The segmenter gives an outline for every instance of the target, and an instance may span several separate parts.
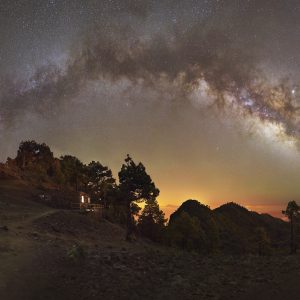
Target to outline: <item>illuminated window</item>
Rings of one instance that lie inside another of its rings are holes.
[[[81,202],[84,203],[84,196],[81,196]]]

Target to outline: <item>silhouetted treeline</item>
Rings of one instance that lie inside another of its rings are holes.
[[[290,232],[291,253],[296,250],[297,240],[296,228],[299,209],[295,212],[294,207],[288,207],[284,213],[290,219],[291,227],[285,222],[269,215],[252,212],[235,203],[228,203],[213,210],[195,200],[187,200],[171,215],[168,223],[157,201],[159,191],[142,163],[136,163],[128,154],[118,174],[118,181],[114,178],[111,170],[97,161],[93,161],[87,164],[82,163],[78,158],[67,154],[56,159],[47,144],[40,144],[34,141],[26,141],[21,143],[15,159],[8,159],[5,165],[0,168],[0,177],[17,178],[38,186],[41,189],[51,192],[51,200],[48,204],[57,207],[66,208],[70,207],[72,202],[78,201],[78,191],[87,193],[90,197],[92,202],[103,204],[104,208],[104,217],[110,221],[121,224],[127,228],[126,239],[131,240],[136,235],[140,235],[153,241],[168,246],[201,253],[227,253],[231,254],[254,253],[261,255],[268,255],[275,251],[280,251],[288,245]],[[143,203],[143,210],[138,206]]]
[[[93,161],[87,164],[82,163],[77,157],[69,155],[64,155],[59,158],[55,158],[49,147],[45,143],[40,144],[34,141],[23,141],[20,145],[15,159],[8,159],[4,167],[6,173],[12,176],[29,182],[34,185],[38,185],[39,189],[51,190],[51,200],[48,204],[56,207],[65,208],[70,208],[72,202],[80,201],[76,192],[84,192],[90,196],[92,202],[103,204],[105,211],[105,217],[111,221],[126,225],[127,230],[126,239],[130,240],[135,233],[139,233],[155,241],[161,240],[161,233],[165,223],[164,213],[160,209],[156,199],[159,194],[158,190],[142,163],[135,163],[128,154],[118,174],[118,184],[113,176],[111,170],[97,161]],[[145,206],[142,212],[138,204],[144,202]]]
[[[281,220],[266,214],[260,214],[249,211],[245,208],[235,203],[228,203],[213,210],[195,200],[187,200],[171,215],[167,230],[170,231],[170,243],[181,246],[181,248],[194,249],[204,253],[219,252],[231,254],[254,253],[262,255],[270,255],[272,251],[279,250],[286,245],[288,228],[288,224]]]

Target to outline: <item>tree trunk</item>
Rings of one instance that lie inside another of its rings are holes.
[[[127,203],[127,220],[126,237],[126,241],[131,241],[132,229],[133,224],[132,223],[131,205],[131,203],[129,200]]]
[[[290,222],[290,228],[291,232],[290,233],[291,237],[290,244],[290,253],[293,254],[296,252],[294,237],[294,222],[293,217],[292,215]]]
[[[78,190],[78,174],[76,174],[76,178],[75,185],[76,192],[78,192],[79,188]]]
[[[26,164],[26,160],[25,153],[23,153],[22,156],[22,168],[24,171]]]

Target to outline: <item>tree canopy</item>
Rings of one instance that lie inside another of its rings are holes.
[[[119,173],[119,189],[124,200],[127,208],[127,230],[126,239],[129,240],[131,236],[133,229],[133,223],[134,221],[132,216],[131,207],[132,203],[139,203],[145,201],[154,201],[159,194],[159,189],[157,189],[149,174],[146,171],[145,167],[140,161],[137,165],[128,154],[122,167]]]
[[[116,187],[115,180],[113,177],[112,172],[107,166],[103,166],[100,162],[93,161],[89,163],[86,169],[87,171],[87,192],[91,195],[93,202],[102,202],[106,207],[110,201],[110,197],[112,193],[114,188]]]
[[[154,200],[147,201],[145,206],[141,214],[138,219],[138,228],[141,234],[146,237],[154,241],[160,241],[162,238],[164,228],[167,220],[165,219],[165,215],[161,209],[160,211],[159,205],[156,199]]]
[[[28,140],[30,141],[22,141],[19,146],[16,159],[17,165],[21,168],[25,169],[24,168],[38,163],[46,165],[46,164],[50,164],[54,159],[53,154],[48,146],[44,143],[40,144],[33,140]]]
[[[299,218],[300,214],[300,208],[298,204],[294,201],[290,201],[287,206],[286,210],[281,212],[289,219],[290,223],[290,250],[291,254],[296,253],[297,247],[295,239],[295,223],[298,218]]]

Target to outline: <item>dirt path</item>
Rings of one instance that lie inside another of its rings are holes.
[[[125,243],[124,238],[124,230],[118,226],[103,220],[99,222],[87,216],[69,211],[56,210],[34,203],[24,203],[19,206],[15,203],[0,205],[0,226],[7,225],[8,231],[0,230],[0,300],[51,300],[142,299],[175,299],[256,300],[299,299],[300,291],[300,256],[261,257],[253,256],[221,256],[208,257],[160,247],[140,240],[134,243]],[[68,252],[75,244],[80,244],[86,253],[83,259],[70,259]]]
[[[29,207],[31,203],[22,203],[22,205],[15,204],[14,202],[7,202],[2,202],[3,206],[0,212],[0,226],[7,226],[8,230],[0,230],[0,299],[33,299],[29,292],[26,296],[26,285],[38,279],[34,272],[36,258],[40,255],[41,247],[37,241],[37,235],[32,225],[35,220],[55,213],[55,210],[49,208],[41,205],[33,204],[33,207]]]
[[[74,277],[78,278],[78,275],[81,270],[76,263],[68,258],[68,252],[74,244],[84,244],[86,249],[98,242],[99,237],[101,237],[101,248],[109,242],[111,235],[119,237],[120,227],[111,225],[106,229],[106,223],[101,224],[90,218],[70,211],[56,210],[43,206],[38,206],[32,209],[26,207],[8,207],[1,211],[0,225],[5,224],[9,229],[0,231],[0,300],[47,300],[80,299],[77,294],[81,291],[74,284]],[[118,244],[122,245],[117,238]],[[107,248],[109,252],[111,248]]]

